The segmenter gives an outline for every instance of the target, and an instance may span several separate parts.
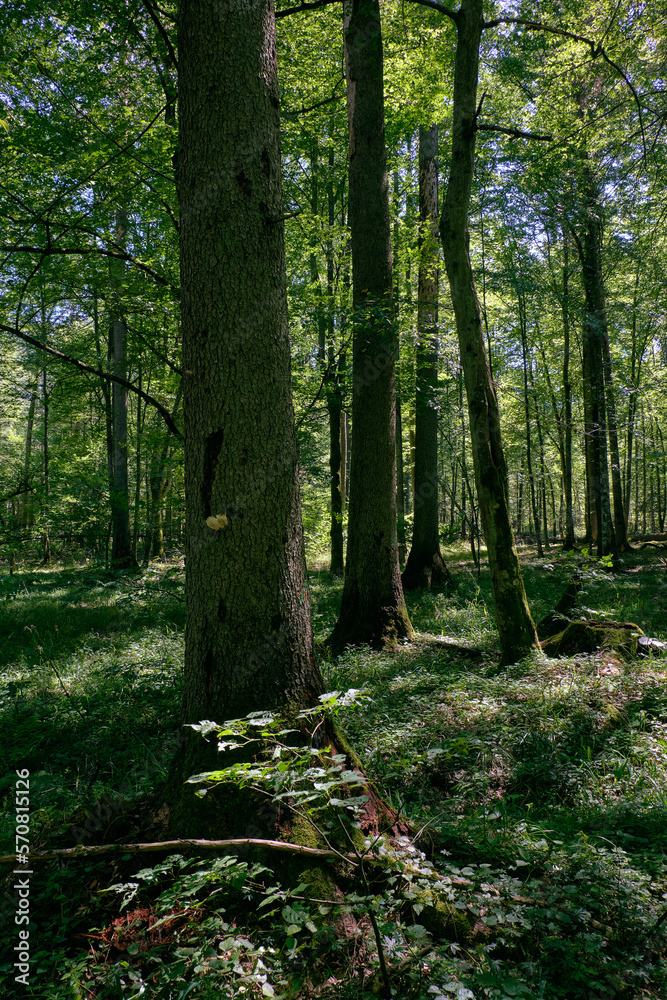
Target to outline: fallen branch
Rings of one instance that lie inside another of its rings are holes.
[[[47,852],[32,852],[21,857],[26,858],[29,863],[60,858],[67,860],[82,857],[100,856],[108,854],[147,853],[190,847],[202,850],[216,850],[233,847],[255,846],[279,852],[304,855],[309,857],[330,858],[342,858],[352,863],[358,863],[358,856],[342,854],[333,850],[308,847],[287,842],[250,838],[236,838],[238,839],[215,840],[183,839],[170,841],[130,844],[88,845],[78,845],[73,848],[57,849]],[[17,864],[17,870],[21,869],[22,863],[18,859],[16,854],[0,855],[0,864]]]

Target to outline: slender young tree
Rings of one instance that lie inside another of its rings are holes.
[[[179,98],[179,178],[181,298],[184,376],[186,527],[186,642],[182,722],[239,717],[251,711],[315,704],[323,684],[315,662],[303,540],[290,375],[274,12],[271,0],[251,0],[242,6],[230,0],[180,0],[178,10]],[[215,762],[215,747],[196,737],[181,753],[180,770],[185,776]]]
[[[391,241],[384,127],[383,62],[379,0],[349,0],[345,16],[345,38],[349,135],[349,209],[353,278],[353,377],[352,432],[347,558],[340,616],[329,641],[334,651],[365,642],[375,646],[413,634],[403,596],[398,562],[395,443],[395,368],[397,341],[392,309]]]
[[[538,646],[538,639],[528,605],[510,521],[507,473],[501,436],[498,404],[485,349],[482,317],[468,250],[468,213],[473,175],[477,111],[477,93],[480,39],[483,26],[482,0],[462,0],[459,10],[449,14],[457,27],[450,173],[440,224],[440,231],[455,316],[467,397],[475,476],[480,512],[491,572],[497,624],[504,662],[514,662]]]

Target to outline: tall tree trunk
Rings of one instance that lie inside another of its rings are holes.
[[[41,385],[43,420],[43,487],[40,512],[43,525],[42,538],[42,560],[44,564],[49,563],[51,553],[50,546],[49,521],[51,516],[50,505],[50,463],[49,440],[49,400],[50,394],[47,381],[47,371],[46,364],[42,370]],[[44,289],[41,288],[40,302],[41,324],[41,341],[46,345],[48,338],[48,322]]]
[[[47,388],[47,372],[45,367],[43,371],[42,384],[43,430],[43,472],[44,482],[42,500],[42,513],[43,529],[42,536],[43,564],[50,563],[50,537],[49,530],[50,508],[50,464],[49,441],[49,392]]]
[[[340,420],[340,452],[341,456],[340,469],[341,514],[344,516],[346,507],[347,495],[346,491],[347,481],[348,440],[347,428],[348,420],[348,416],[346,412],[342,410]]]
[[[550,547],[547,512],[546,491],[546,474],[544,452],[544,446],[541,423],[539,413],[539,405],[537,395],[535,389],[531,362],[530,368],[531,382],[531,390],[533,399],[535,414],[535,421],[538,444],[538,451],[540,467],[540,489],[542,508],[542,521],[544,532],[544,545],[545,551],[549,551]]]
[[[583,330],[584,353],[589,355],[584,377],[584,392],[588,391],[591,422],[587,432],[592,441],[592,499],[594,499],[598,526],[597,550],[598,558],[616,551],[616,540],[611,511],[607,432],[608,428],[604,365],[604,341],[606,334],[606,316],[600,254],[600,228],[598,200],[590,168],[585,167],[583,171],[584,197],[584,215],[581,239],[577,243],[580,256],[585,299]]]
[[[564,550],[569,551],[573,549],[576,543],[574,525],[572,483],[572,388],[570,378],[570,322],[569,299],[569,249],[567,235],[563,227],[562,234],[563,241],[562,310],[563,334],[563,439],[563,459],[562,466],[565,503],[565,528],[563,544]]]
[[[595,380],[593,372],[593,365],[592,346],[590,338],[583,334],[581,347],[584,423],[583,449],[585,460],[585,469],[586,489],[585,496],[586,528],[584,541],[587,546],[592,547],[598,541],[598,510],[596,500],[596,467],[594,434],[595,418]]]
[[[178,7],[180,246],[184,392],[186,523],[186,635],[182,722],[212,719],[220,722],[256,711],[316,704],[323,685],[315,662],[299,494],[297,454],[291,393],[274,15],[271,0],[259,0],[243,5],[215,0],[180,0]],[[186,776],[216,762],[216,745],[197,738],[188,742],[174,767]]]
[[[327,187],[328,228],[326,250],[327,278],[327,334],[328,338],[327,357],[328,362],[327,393],[327,406],[329,422],[330,513],[330,530],[331,546],[330,573],[335,576],[341,576],[344,571],[344,548],[343,525],[344,493],[343,458],[341,436],[341,418],[343,414],[343,386],[342,381],[345,364],[345,352],[342,346],[338,360],[335,355],[334,303],[335,299],[333,234],[335,219],[335,204],[333,178],[334,162],[334,147],[329,148]]]
[[[132,532],[132,556],[135,563],[139,560],[137,554],[138,548],[139,523],[141,496],[142,458],[142,435],[146,412],[146,405],[142,408],[140,396],[136,402],[137,409],[136,418],[135,470],[134,518]],[[138,388],[142,390],[142,367],[140,361],[138,375]]]
[[[27,420],[24,455],[23,481],[22,486],[25,491],[19,500],[19,521],[23,530],[30,536],[34,515],[32,500],[31,473],[32,450],[34,421],[38,392],[38,382],[36,382],[30,393],[30,401]]]
[[[396,459],[397,481],[397,530],[399,561],[399,566],[404,566],[407,554],[405,517],[405,495],[403,449],[402,411],[400,386],[396,385]]]
[[[397,531],[399,568],[404,567],[407,556],[405,510],[405,501],[402,418],[401,387],[397,379],[395,391],[396,427],[396,466],[397,488]],[[394,220],[392,246],[392,270],[394,286],[393,291],[393,300],[397,330],[400,322],[400,300],[399,221],[400,207],[399,184],[399,172],[396,168],[393,174]]]
[[[396,523],[395,409],[395,364],[398,341],[392,320],[391,240],[384,132],[383,63],[379,0],[352,0],[346,6],[345,31],[349,133],[349,218],[351,230],[353,281],[353,364],[352,445],[347,557],[340,617],[329,640],[332,650],[341,652],[346,646],[367,643],[376,647],[413,634],[404,600],[399,571]]]
[[[541,537],[541,522],[535,487],[535,479],[533,470],[531,428],[529,382],[529,364],[527,342],[527,323],[524,296],[520,293],[518,297],[518,306],[521,337],[524,390],[524,411],[526,426],[526,461],[529,484],[531,507],[537,544],[537,551],[539,558],[544,555]]]
[[[490,565],[497,623],[504,663],[514,662],[538,646],[538,639],[528,606],[518,558],[511,530],[506,466],[502,445],[498,405],[485,351],[482,319],[469,255],[468,213],[474,165],[476,106],[480,38],[482,27],[482,0],[462,0],[460,10],[454,15],[457,29],[450,175],[440,225],[440,230],[455,316],[467,396],[477,492]]]
[[[427,129],[421,126],[419,133],[419,204],[420,226],[418,242],[420,256],[419,271],[416,361],[414,499],[414,512],[411,550],[402,576],[403,588],[410,589],[429,587],[437,588],[450,581],[451,577],[443,561],[439,544],[438,485],[437,467],[438,457],[438,336],[437,332],[438,312],[438,126],[434,125]]]
[[[128,435],[127,431],[128,407],[128,389],[114,381],[112,387],[113,455],[113,478],[110,494],[112,519],[113,525],[111,563],[115,568],[134,566],[129,505],[128,470]],[[115,375],[127,380],[127,329],[121,310],[122,266],[114,261],[111,266],[112,300],[112,314],[110,328],[110,341],[112,353],[112,370]],[[127,229],[127,211],[119,210],[116,217],[115,243],[123,245]]]
[[[169,468],[169,458],[173,442],[172,431],[168,429],[162,445],[160,456],[156,464],[150,463],[149,480],[147,488],[148,519],[143,561],[147,566],[151,558],[160,558],[164,551],[164,540],[162,520],[162,505],[171,485],[171,472]],[[178,386],[171,417],[176,417],[180,406],[183,389],[183,379]]]
[[[105,417],[106,461],[107,481],[111,491],[113,484],[113,420],[110,384],[106,379],[101,379],[100,383]],[[93,318],[96,353],[99,367],[109,369],[111,365],[111,339],[107,336],[107,345],[106,358],[103,358],[99,321],[97,292],[95,290],[93,298]]]

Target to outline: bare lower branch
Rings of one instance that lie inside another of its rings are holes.
[[[313,0],[313,2],[304,2],[297,6],[276,11],[275,16],[276,20],[293,14],[309,10],[316,9],[335,3],[339,2],[339,0]]]
[[[105,855],[130,853],[134,854],[151,853],[189,848],[207,851],[231,848],[257,846],[279,852],[322,858],[343,858],[353,864],[367,856],[354,855],[344,855],[336,851],[323,848],[314,848],[287,842],[250,838],[234,838],[236,839],[216,840],[182,839],[170,841],[128,844],[92,845],[78,845],[73,848],[57,849],[46,852],[32,852],[28,855],[23,855],[29,863],[57,859],[71,859]],[[15,853],[0,856],[0,864],[19,864]]]
[[[178,298],[180,293],[178,287],[150,267],[128,253],[116,251],[106,250],[100,247],[60,247],[54,244],[50,244],[45,247],[24,245],[0,245],[0,251],[10,254],[15,253],[23,253],[38,254],[42,257],[53,255],[70,255],[77,256],[98,255],[109,258],[122,260],[131,264],[139,270],[147,274],[160,284],[171,289]]]
[[[180,440],[182,435],[167,409],[156,399],[121,377],[91,366],[44,344],[35,338],[14,327],[0,324],[0,330],[16,337],[36,348],[87,373],[92,374],[106,381],[111,381],[123,386],[157,409],[170,431]]]
[[[617,72],[631,92],[638,111],[639,121],[642,140],[644,162],[647,167],[647,160],[646,141],[641,104],[636,89],[626,74],[621,68],[607,53],[602,44],[586,36],[560,28],[548,25],[541,22],[522,18],[503,17],[484,22],[484,30],[503,24],[515,24],[532,31],[542,31],[570,39],[588,45],[592,60],[600,57]],[[425,2],[425,0],[413,0],[413,2]]]
[[[480,124],[476,124],[476,131],[482,131],[495,132],[508,135],[513,138],[522,138],[534,140],[552,142],[554,137],[549,134],[541,134],[529,132],[514,128],[506,128],[498,126]]]
[[[434,10],[450,18],[453,23],[458,24],[458,13],[451,10],[435,0],[409,0],[409,1]]]
[[[177,58],[170,40],[165,28],[149,0],[142,0],[142,3],[157,29],[165,44],[171,61],[175,69],[178,71],[178,63]]]

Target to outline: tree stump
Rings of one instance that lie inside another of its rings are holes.
[[[639,638],[645,635],[643,630],[634,623],[609,621],[584,620],[571,622],[561,631],[541,643],[542,649],[549,657],[570,656],[583,653],[591,653],[600,649],[614,652],[626,661],[638,656]]]

